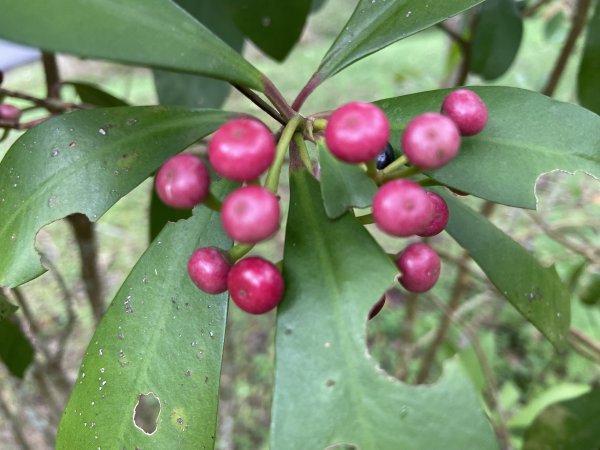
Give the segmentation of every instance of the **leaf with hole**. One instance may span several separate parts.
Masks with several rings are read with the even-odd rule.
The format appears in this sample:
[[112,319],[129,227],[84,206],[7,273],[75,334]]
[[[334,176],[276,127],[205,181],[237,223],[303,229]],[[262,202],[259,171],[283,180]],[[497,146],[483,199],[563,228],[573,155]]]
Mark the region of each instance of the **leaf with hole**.
[[485,80],[492,80],[500,77],[509,69],[515,59],[520,46],[523,32],[523,22],[521,13],[518,11],[515,0],[487,0],[481,7],[474,32],[471,49],[472,60],[471,65],[471,71],[482,76]]
[[[572,172],[583,171],[600,179],[600,116],[576,105],[555,101],[536,92],[506,87],[476,87],[470,89],[478,93],[488,106],[489,120],[485,129],[476,136],[463,138],[459,155],[446,165],[426,173],[443,184],[488,200],[512,206],[536,209],[535,185],[540,175],[557,170]],[[451,90],[437,90],[382,100],[376,103],[387,113],[392,129],[392,142],[400,142],[400,136],[407,123],[416,115],[429,111],[439,111],[443,99]]]
[[431,386],[409,386],[391,378],[377,368],[367,353],[365,334],[367,315],[397,274],[394,264],[359,222],[348,213],[335,221],[328,218],[321,202],[318,183],[307,171],[291,173],[291,197],[284,256],[285,297],[279,307],[277,321],[274,399],[272,408],[271,449],[322,449],[336,444],[347,443],[363,449],[433,449],[462,450],[466,448],[497,449],[494,433],[483,411],[472,385],[454,361],[445,365],[443,377]]
[[347,164],[336,159],[327,148],[324,143],[320,142],[318,146],[320,167],[321,193],[324,206],[328,216],[332,218],[338,217],[345,213],[350,207],[365,208],[371,205],[373,197],[377,190],[377,186],[373,180],[358,166],[354,164]]
[[395,42],[418,32],[474,6],[484,0],[445,0],[434,5],[420,0],[360,0],[349,20],[323,58],[315,76],[319,82],[328,78],[355,62]]
[[32,364],[34,357],[34,351],[32,346],[17,323],[10,320],[0,320],[0,360],[6,367],[11,374],[16,377],[22,379],[27,368]]
[[596,4],[595,10],[588,24],[586,38],[577,78],[578,98],[581,105],[600,115],[600,80],[598,75],[600,72],[600,5]]
[[213,131],[233,115],[228,113],[210,110],[195,110],[171,107],[124,107],[73,112],[48,120],[25,133],[13,144],[0,163],[0,235],[0,285],[17,286],[43,273],[34,245],[35,236],[42,226],[75,212],[84,213],[94,222],[122,197],[147,178],[167,159]]
[[0,292],[0,321],[2,321],[6,319],[12,315],[18,310],[18,307],[9,302],[7,298]]
[[240,84],[259,91],[263,90],[262,74],[241,56],[171,0],[88,0],[84,2],[77,0],[30,0],[23,2],[0,0],[0,37],[9,40],[55,52],[68,53],[88,58],[105,59],[131,64],[208,76]]
[[[187,261],[196,247],[211,245],[226,248],[231,244],[221,229],[219,215],[200,205],[189,220],[167,225],[137,263],[115,296],[89,344],[70,398],[61,421],[57,438],[57,449],[90,448],[171,448],[186,449],[213,448],[215,441],[219,382],[227,308],[227,294],[209,295],[198,290],[187,274]],[[160,411],[156,420],[143,427],[141,410],[134,414],[140,395],[150,394],[160,402]],[[215,195],[222,197],[231,187],[221,181]],[[155,431],[151,434],[141,430]]]
[[547,268],[541,266],[538,261],[516,242],[481,215],[459,201],[454,196],[443,189],[433,189],[446,200],[449,208],[449,220],[446,230],[469,254],[503,296],[530,322],[547,337],[556,348],[561,350],[566,347],[570,320],[570,294],[559,277],[554,266]]

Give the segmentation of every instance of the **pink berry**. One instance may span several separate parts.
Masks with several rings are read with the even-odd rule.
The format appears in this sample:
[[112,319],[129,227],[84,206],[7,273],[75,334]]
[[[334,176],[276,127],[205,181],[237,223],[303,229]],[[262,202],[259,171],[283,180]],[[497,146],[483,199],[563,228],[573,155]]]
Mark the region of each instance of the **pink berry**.
[[433,216],[431,222],[421,231],[416,235],[423,237],[428,237],[436,235],[442,232],[445,228],[448,222],[449,216],[449,209],[444,199],[434,192],[427,192],[427,195],[433,206]]
[[412,164],[423,169],[434,169],[444,165],[457,155],[460,145],[460,135],[458,129],[452,120],[438,113],[425,113],[414,118],[409,122],[402,135],[402,147],[405,155]]
[[259,121],[247,118],[237,118],[229,121],[220,127],[213,136],[208,147],[208,154],[210,162],[217,173],[232,180],[241,181],[248,181],[258,177],[269,168],[275,156],[275,141],[269,130]]
[[231,269],[228,276],[228,287],[231,297],[238,307],[244,311],[253,314],[262,314],[275,308],[281,300],[284,290],[284,281],[280,272],[274,264],[260,257],[248,257],[237,262]]
[[334,156],[343,161],[351,163],[367,162],[376,157],[386,147],[390,133],[390,125],[384,112],[378,107],[370,103],[350,102],[340,107],[331,114],[325,130],[325,138],[327,146]]
[[189,154],[179,154],[166,161],[161,167],[157,173],[155,180],[155,188],[158,196],[168,206],[179,209],[190,209],[202,202],[209,192],[210,186],[210,175],[203,162],[198,158]]
[[0,104],[0,120],[4,120],[12,122],[18,121],[21,115],[21,110],[13,105],[7,104]]
[[432,204],[425,190],[415,182],[405,179],[397,179],[389,182],[380,187],[373,199],[372,211],[375,222],[381,230],[393,236],[404,237],[413,235],[421,231],[431,222],[434,212]]
[[277,197],[269,190],[260,186],[250,185],[235,190],[224,200],[221,211],[221,218],[224,230],[235,241],[249,244],[261,241],[271,236],[278,230],[280,221],[280,209]]
[[434,286],[439,278],[441,265],[439,256],[433,249],[425,244],[419,243],[415,243],[408,246],[397,258],[396,263],[401,273],[399,280],[403,287],[409,291],[417,293],[426,292]]
[[204,247],[194,251],[189,260],[187,268],[190,278],[199,289],[210,294],[216,294],[221,293],[227,290],[227,278],[231,265],[225,252],[218,248],[214,247]]
[[480,97],[475,92],[464,89],[459,89],[451,93],[444,99],[441,110],[443,114],[450,118],[456,124],[462,136],[471,136],[479,133],[485,128],[488,118],[488,113],[486,105]]

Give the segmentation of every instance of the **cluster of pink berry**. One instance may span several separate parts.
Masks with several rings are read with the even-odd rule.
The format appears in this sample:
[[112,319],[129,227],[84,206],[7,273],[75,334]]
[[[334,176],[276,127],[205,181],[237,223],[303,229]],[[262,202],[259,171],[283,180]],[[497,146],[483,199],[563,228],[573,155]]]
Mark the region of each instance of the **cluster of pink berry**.
[[[208,146],[208,159],[216,173],[228,179],[247,183],[230,193],[220,207],[220,216],[224,231],[231,239],[241,244],[254,244],[270,237],[277,232],[280,224],[280,209],[278,197],[268,189],[252,183],[272,165],[275,155],[275,142],[271,133],[260,121],[247,118],[237,118],[226,123],[215,132]],[[203,291],[212,294],[222,293],[228,290],[232,299],[242,310],[255,314],[264,313],[276,307],[283,295],[284,281],[279,269],[272,263],[260,257],[253,256],[240,259],[233,264],[228,254],[215,246],[196,249],[188,261],[188,272],[192,281]],[[166,204],[175,208],[190,209],[210,198],[210,174],[202,160],[190,154],[180,154],[168,160],[159,170],[155,178],[155,188],[158,196]]]
[[[451,93],[444,99],[440,113],[428,112],[413,118],[407,125],[402,134],[401,145],[405,162],[418,169],[433,169],[441,167],[457,155],[461,142],[461,136],[471,136],[480,132],[485,127],[488,118],[487,109],[481,98],[473,91],[461,89]],[[393,170],[375,194],[372,204],[372,216],[379,229],[392,236],[407,237],[415,235],[423,237],[433,236],[444,230],[448,221],[448,205],[439,195],[427,191],[417,182],[404,178],[394,179]],[[367,163],[373,160],[386,145],[390,135],[390,126],[384,112],[375,105],[368,103],[351,102],[334,111],[330,117],[325,130],[325,140],[330,151],[340,160],[350,163]],[[432,248],[423,243],[412,243],[396,256],[396,264],[400,271],[399,281],[407,291],[420,293],[431,289],[438,280],[440,272],[440,258]]]
[[[224,232],[238,244],[255,244],[272,236],[279,230],[281,215],[276,183],[269,183],[270,172],[263,188],[257,181],[262,174],[276,166],[276,145],[271,132],[259,121],[249,118],[236,118],[227,122],[216,131],[208,145],[208,159],[215,172],[223,177],[244,184],[228,195],[222,204],[210,193],[210,173],[202,160],[190,154],[180,154],[168,160],[159,170],[155,179],[156,192],[164,203],[175,208],[190,209],[203,202],[219,210]],[[284,293],[284,280],[277,266],[263,258],[255,256],[237,258],[217,247],[202,247],[194,251],[188,262],[188,272],[192,281],[203,291],[212,294],[228,291],[234,302],[244,311],[255,314],[265,313],[278,305]],[[409,122],[402,135],[404,158],[399,165],[409,164],[418,169],[433,169],[444,165],[456,155],[460,146],[460,137],[476,134],[486,126],[487,110],[482,100],[472,91],[458,90],[447,96],[442,106],[442,113],[424,113]],[[441,196],[425,190],[418,182],[403,178],[403,174],[388,170],[391,166],[387,167],[386,179],[370,173],[382,185],[373,197],[372,210],[373,219],[379,228],[392,236],[405,237],[416,235],[423,237],[434,236],[444,229],[448,221],[448,208]],[[324,130],[325,142],[334,156],[345,162],[379,164],[382,150],[389,154],[390,125],[384,111],[370,103],[351,102],[335,110],[330,116]],[[400,272],[400,283],[410,292],[426,292],[436,283],[440,272],[439,255],[425,243],[414,243],[405,248],[395,259]]]

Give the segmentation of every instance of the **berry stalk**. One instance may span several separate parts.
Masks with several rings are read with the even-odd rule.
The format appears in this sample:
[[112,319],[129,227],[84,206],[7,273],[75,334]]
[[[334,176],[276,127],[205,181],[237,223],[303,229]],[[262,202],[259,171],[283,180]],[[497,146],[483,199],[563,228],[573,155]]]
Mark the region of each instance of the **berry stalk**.
[[286,125],[283,130],[279,141],[277,144],[275,158],[267,174],[267,177],[265,183],[265,187],[275,193],[277,192],[281,171],[285,157],[285,154],[296,130],[303,120],[302,116],[296,114]]

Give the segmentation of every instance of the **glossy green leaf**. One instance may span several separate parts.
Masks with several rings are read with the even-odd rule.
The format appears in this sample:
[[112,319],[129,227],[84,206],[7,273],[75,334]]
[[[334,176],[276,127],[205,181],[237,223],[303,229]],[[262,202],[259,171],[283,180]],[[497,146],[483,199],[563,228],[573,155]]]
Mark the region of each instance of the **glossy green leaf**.
[[233,82],[263,91],[262,74],[236,52],[173,2],[169,0],[52,0],[30,0],[24,1],[0,0],[0,37],[50,51],[75,54],[83,57],[112,60],[130,64],[147,66],[208,76]]
[[149,227],[150,241],[154,240],[168,222],[175,222],[182,219],[186,219],[190,217],[192,213],[190,210],[177,209],[169,207],[162,202],[157,195],[155,189],[152,189],[151,196],[149,218]]
[[540,414],[526,432],[524,440],[523,450],[569,449],[586,450],[598,450],[600,446],[600,405],[600,389],[595,388],[588,393],[576,398],[551,405]]
[[[154,70],[154,76],[156,89],[160,103],[167,105],[180,105],[194,107],[217,108],[221,107],[230,92],[230,85],[226,82],[205,77],[159,70]],[[177,0],[178,4],[207,27],[211,31],[239,53],[242,49],[244,40],[242,35],[227,15],[224,2],[209,0]]]
[[365,208],[371,205],[373,197],[377,190],[377,186],[373,180],[358,166],[354,164],[347,164],[336,159],[326,147],[324,143],[320,142],[318,146],[319,150],[321,193],[325,209],[329,218],[336,218],[342,215],[351,207]]
[[0,292],[0,321],[2,321],[9,317],[13,314],[18,310],[18,307],[9,302],[7,298]]
[[578,75],[578,97],[580,104],[593,111],[600,114],[600,20],[600,5],[596,4],[594,13],[588,24],[587,33]]
[[107,107],[128,106],[127,102],[108,93],[91,83],[77,82],[65,82],[61,85],[68,85],[73,87],[83,103],[101,107]]
[[484,0],[449,0],[433,3],[420,0],[360,0],[349,20],[324,57],[316,75],[316,79],[323,80],[330,77],[355,62],[399,40],[407,37],[472,7]]
[[0,360],[6,367],[11,374],[18,378],[23,378],[26,370],[34,360],[34,351],[30,343],[17,324],[10,320],[0,320]]
[[284,60],[301,36],[306,19],[311,9],[312,0],[296,0],[292,1],[270,0],[226,0],[230,8],[230,13],[239,29],[258,47],[269,56],[279,61]]
[[567,338],[570,321],[570,294],[558,275],[554,266],[548,268],[542,267],[536,259],[520,245],[481,215],[459,201],[444,189],[435,189],[446,201],[450,210],[450,218],[446,230],[469,254],[485,273],[489,279],[499,291],[522,315],[545,335],[556,348],[564,349],[567,343]]
[[83,212],[94,222],[117,201],[154,172],[166,158],[175,154],[213,131],[232,115],[221,111],[158,107],[124,107],[73,112],[51,119],[28,131],[15,142],[0,163],[0,255],[0,285],[16,286],[34,278],[44,272],[33,244],[37,233],[44,225],[75,212]]
[[[213,448],[215,439],[220,371],[227,309],[227,294],[214,296],[202,293],[190,280],[186,269],[189,256],[198,246],[213,245],[225,248],[231,244],[221,229],[219,215],[200,205],[191,219],[167,226],[140,259],[116,295],[89,344],[73,391],[60,424],[56,448],[68,450],[76,448],[127,448],[186,449]],[[138,395],[152,393],[161,401],[156,430],[151,436],[138,428],[133,419]]]
[[487,80],[496,79],[505,73],[510,67],[515,59],[520,46],[523,32],[523,22],[521,13],[518,11],[515,0],[487,0],[482,5],[473,37],[471,55],[472,53],[471,71],[480,75]]
[[[447,165],[428,174],[442,183],[485,199],[512,206],[536,209],[535,184],[540,175],[556,170],[583,171],[600,179],[600,116],[576,105],[556,101],[535,92],[505,87],[476,87],[471,89],[478,93],[487,104],[489,115],[487,127],[478,135],[463,139],[459,155]],[[382,100],[376,103],[387,112],[392,128],[392,145],[398,145],[402,131],[410,119],[419,114],[429,111],[438,111],[449,90],[438,90]]]
[[435,384],[428,386],[409,386],[391,378],[377,368],[367,353],[365,337],[367,314],[397,273],[392,262],[364,228],[349,213],[336,220],[328,219],[321,201],[318,183],[307,171],[291,174],[291,195],[284,256],[285,296],[279,308],[277,322],[274,400],[272,410],[271,449],[323,449],[335,444],[350,443],[361,449],[497,449],[495,437],[470,382],[454,361],[445,366],[442,378]]

